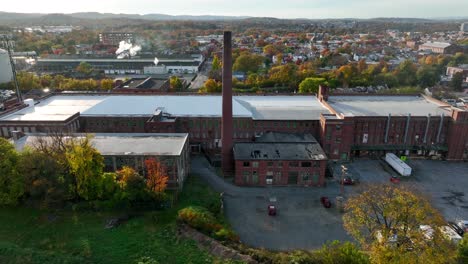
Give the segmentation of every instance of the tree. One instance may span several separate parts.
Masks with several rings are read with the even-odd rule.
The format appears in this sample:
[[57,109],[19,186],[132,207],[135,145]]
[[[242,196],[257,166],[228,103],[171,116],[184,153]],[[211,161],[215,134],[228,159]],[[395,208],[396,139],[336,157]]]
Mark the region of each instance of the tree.
[[88,63],[83,61],[77,66],[76,71],[85,75],[89,75],[93,70],[92,66]]
[[400,64],[396,72],[396,74],[400,86],[409,85],[409,86],[414,85],[418,82],[417,81],[416,75],[417,69],[413,62],[410,60],[406,60]]
[[147,178],[146,183],[147,187],[150,191],[154,193],[159,194],[164,192],[167,186],[168,177],[167,174],[167,170],[165,166],[159,161],[154,158],[150,158],[145,160],[145,164],[147,172]]
[[353,68],[349,65],[344,65],[346,66],[342,66],[337,70],[336,75],[338,79],[338,80],[342,81],[343,85],[345,88],[349,87],[349,84],[353,75]]
[[449,85],[453,90],[458,91],[462,91],[463,87],[462,89],[463,80],[463,76],[461,72],[457,72],[452,76],[452,80],[450,81],[450,85]]
[[24,181],[22,175],[18,171],[19,155],[12,144],[4,138],[0,138],[0,205],[17,205],[19,198],[23,196],[24,190]]
[[109,172],[105,172],[107,173],[103,173],[98,196],[102,199],[111,199],[116,192],[119,191],[119,186],[117,183],[117,173]]
[[[346,212],[343,218],[345,228],[361,245],[365,250],[369,250],[373,263],[399,263],[403,260],[407,263],[446,263],[454,259],[455,251],[451,242],[445,239],[440,231],[439,227],[444,225],[444,220],[438,211],[433,208],[427,200],[404,188],[386,184],[366,186],[365,191],[347,201],[345,208]],[[420,225],[429,225],[434,231],[430,237],[421,231]]]
[[176,76],[172,76],[171,78],[170,76],[170,90],[173,91],[181,91],[183,88],[183,84],[181,79]]
[[270,79],[277,83],[279,83],[283,85],[289,84],[292,86],[296,86],[297,72],[297,66],[294,64],[287,64],[283,65],[277,66],[271,68],[269,72]]
[[299,86],[299,93],[318,93],[319,85],[328,85],[328,83],[325,78],[318,78],[310,77],[312,78],[307,78],[300,83]]
[[425,87],[430,87],[435,85],[439,80],[439,75],[438,75],[436,70],[434,67],[425,65],[425,66],[419,68],[416,74],[417,79],[420,86],[424,88]]
[[218,56],[215,55],[212,62],[212,69],[213,71],[217,71],[220,70],[222,66],[221,67],[221,63],[218,57]]
[[250,72],[254,72],[254,73],[258,72],[258,71],[264,60],[264,57],[263,57],[259,55],[253,54],[244,53],[246,54],[241,54],[235,61],[233,68],[234,71],[239,71],[247,73]]
[[121,170],[117,171],[118,178],[117,179],[119,184],[124,191],[125,195],[128,200],[133,202],[138,201],[143,201],[148,199],[146,188],[145,179],[132,168],[125,165]]
[[271,57],[280,53],[281,53],[281,49],[280,51],[275,45],[270,44],[263,47],[263,53],[268,56]]
[[56,204],[60,204],[71,197],[69,191],[71,183],[66,175],[65,168],[54,157],[38,151],[32,150],[27,150],[22,153],[20,161],[20,173],[23,175],[25,184],[25,191],[32,199],[41,201],[43,206],[47,208],[51,205]]
[[104,166],[104,160],[100,153],[91,145],[89,136],[76,140],[70,140],[66,153],[66,157],[71,175],[73,176],[76,182],[76,192],[83,200],[92,200],[98,198],[100,191],[99,187],[100,187],[102,180],[102,174]]

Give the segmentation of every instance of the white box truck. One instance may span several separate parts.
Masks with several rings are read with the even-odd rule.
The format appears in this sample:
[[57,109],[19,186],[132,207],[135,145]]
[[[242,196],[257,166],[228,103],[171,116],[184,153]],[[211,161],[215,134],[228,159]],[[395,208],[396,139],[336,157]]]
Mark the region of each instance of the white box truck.
[[396,171],[402,176],[410,176],[412,171],[411,167],[408,166],[405,162],[398,158],[395,154],[391,153],[387,153],[385,157],[385,161]]

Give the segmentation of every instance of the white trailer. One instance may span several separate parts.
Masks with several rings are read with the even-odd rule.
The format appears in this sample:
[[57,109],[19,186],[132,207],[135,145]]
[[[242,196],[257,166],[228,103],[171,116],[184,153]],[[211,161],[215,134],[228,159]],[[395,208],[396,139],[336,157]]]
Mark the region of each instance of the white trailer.
[[387,153],[385,157],[385,161],[396,171],[402,176],[410,176],[412,171],[411,167],[410,167],[404,162],[395,155],[396,154],[391,153]]

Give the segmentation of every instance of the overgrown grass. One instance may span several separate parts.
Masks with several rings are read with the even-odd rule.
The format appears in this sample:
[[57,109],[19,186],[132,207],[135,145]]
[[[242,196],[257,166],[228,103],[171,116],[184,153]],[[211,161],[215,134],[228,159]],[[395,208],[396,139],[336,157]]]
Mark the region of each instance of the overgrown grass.
[[[124,212],[84,212],[62,211],[52,213],[24,207],[14,208],[0,208],[0,263],[132,263],[136,263],[144,258],[158,261],[154,263],[209,263],[220,262],[207,253],[199,250],[193,241],[185,240],[179,240],[176,236],[175,220],[178,210],[189,205],[196,205],[208,208],[216,208],[219,204],[219,194],[215,192],[197,178],[192,175],[187,181],[183,191],[176,206],[166,210],[145,213],[141,216],[133,218],[126,223],[114,229],[104,229],[105,221]],[[58,219],[51,221],[49,215],[56,215]]]

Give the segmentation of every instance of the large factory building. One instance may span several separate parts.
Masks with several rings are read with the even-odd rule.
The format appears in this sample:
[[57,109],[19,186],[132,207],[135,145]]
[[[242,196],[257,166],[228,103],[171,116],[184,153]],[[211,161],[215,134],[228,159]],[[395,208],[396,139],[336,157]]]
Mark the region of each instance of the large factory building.
[[[10,137],[13,130],[29,133],[56,131],[100,133],[188,133],[191,152],[203,152],[214,161],[219,160],[226,175],[236,176],[235,182],[240,185],[287,185],[322,186],[326,160],[348,160],[358,157],[379,157],[388,152],[415,157],[463,161],[468,161],[468,111],[457,108],[427,96],[417,95],[388,96],[384,95],[330,95],[327,87],[320,87],[318,96],[279,95],[232,96],[230,56],[230,33],[225,41],[225,58],[223,95],[140,95],[102,94],[65,94],[53,95],[36,102],[28,101],[19,109],[0,115],[0,136]],[[273,138],[283,134],[307,135],[306,140],[298,141],[295,136],[281,136],[284,140],[266,140],[265,136],[272,132],[276,133]]]

